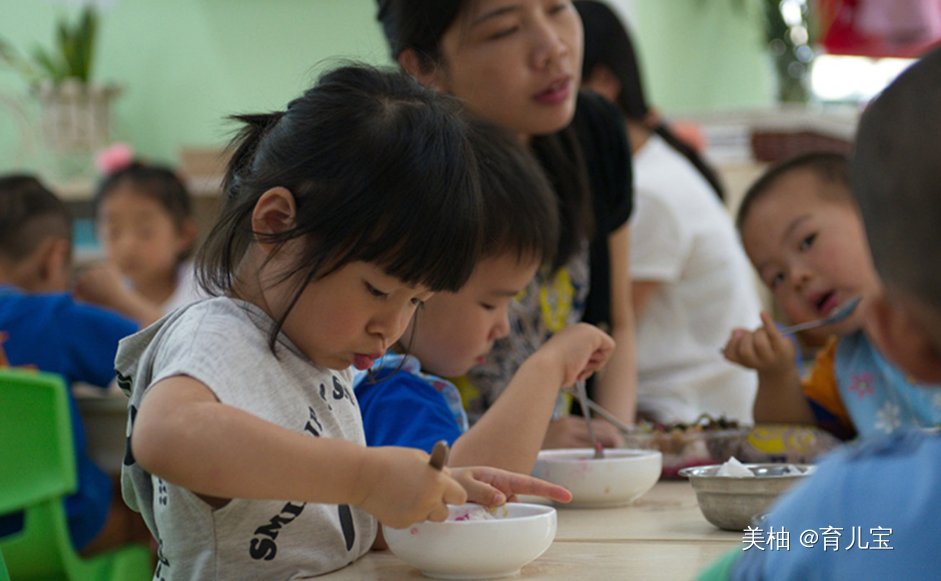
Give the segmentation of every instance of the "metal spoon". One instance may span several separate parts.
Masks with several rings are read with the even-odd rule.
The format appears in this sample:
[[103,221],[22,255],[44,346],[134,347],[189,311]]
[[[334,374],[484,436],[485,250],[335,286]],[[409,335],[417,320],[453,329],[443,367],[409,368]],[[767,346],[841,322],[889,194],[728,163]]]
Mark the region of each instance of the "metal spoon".
[[590,402],[587,393],[584,380],[577,380],[575,385],[576,387],[576,392],[580,405],[582,414],[585,421],[594,450],[593,459],[604,459],[603,445],[598,441],[594,432],[589,409]]
[[785,327],[779,329],[780,333],[786,335],[840,322],[848,317],[860,303],[862,298],[861,296],[856,296],[849,299],[833,310],[830,314],[823,318],[794,325]]

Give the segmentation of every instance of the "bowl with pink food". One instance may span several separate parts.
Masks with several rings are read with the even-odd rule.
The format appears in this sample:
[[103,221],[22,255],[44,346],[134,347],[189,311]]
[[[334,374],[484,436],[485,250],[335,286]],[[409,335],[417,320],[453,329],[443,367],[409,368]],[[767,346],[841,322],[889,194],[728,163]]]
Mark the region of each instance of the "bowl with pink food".
[[443,522],[422,522],[400,530],[383,525],[384,537],[392,553],[428,577],[444,579],[489,579],[518,575],[521,569],[544,553],[554,541],[557,525],[557,515],[554,507],[538,504],[510,503],[491,509],[469,503],[449,506],[449,518]]

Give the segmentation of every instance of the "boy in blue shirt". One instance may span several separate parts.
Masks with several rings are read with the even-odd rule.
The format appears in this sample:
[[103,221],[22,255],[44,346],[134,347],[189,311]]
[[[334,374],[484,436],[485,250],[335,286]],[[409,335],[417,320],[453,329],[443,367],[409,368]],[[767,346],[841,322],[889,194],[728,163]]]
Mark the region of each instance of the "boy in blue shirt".
[[[531,282],[539,266],[551,263],[558,236],[558,215],[550,186],[533,157],[507,131],[481,120],[471,120],[471,141],[479,159],[484,217],[484,244],[482,256],[466,285],[455,293],[438,293],[426,302],[397,345],[374,365],[369,376],[359,376],[354,385],[364,423],[368,446],[406,446],[430,451],[435,442],[444,439],[451,445],[450,466],[486,465],[524,473],[531,472],[555,409],[560,388],[584,379],[603,366],[614,349],[614,340],[597,328],[582,322],[559,331],[520,366],[501,396],[470,429],[458,388],[449,378],[461,376],[483,360],[495,342],[509,334],[508,312],[516,296],[523,292],[538,292]],[[613,425],[597,420],[595,430],[605,446],[614,447],[623,441]]]
[[[71,259],[71,218],[64,204],[36,178],[28,175],[0,175],[0,365],[31,368],[61,375],[68,386],[77,381],[106,388],[114,378],[114,358],[119,340],[137,330],[138,324],[101,308],[76,303],[67,292]],[[78,481],[77,491],[66,499],[65,505],[72,544],[77,549],[89,555],[134,540],[146,541],[149,537],[141,519],[123,504],[110,479],[87,455],[85,431],[71,392],[69,397]],[[0,516],[0,537],[22,528],[21,515]]]
[[[827,458],[809,480],[780,500],[763,523],[758,538],[781,538],[782,532],[790,535],[787,551],[769,544],[733,551],[704,574],[703,579],[936,579],[938,575],[937,547],[941,532],[941,438],[936,431],[908,429],[842,449]],[[873,338],[883,352],[917,381],[941,382],[941,274],[934,261],[941,249],[941,150],[934,145],[941,133],[941,49],[935,49],[909,68],[870,105],[861,118],[851,169],[852,192],[861,210],[874,262],[885,291],[873,304]]]

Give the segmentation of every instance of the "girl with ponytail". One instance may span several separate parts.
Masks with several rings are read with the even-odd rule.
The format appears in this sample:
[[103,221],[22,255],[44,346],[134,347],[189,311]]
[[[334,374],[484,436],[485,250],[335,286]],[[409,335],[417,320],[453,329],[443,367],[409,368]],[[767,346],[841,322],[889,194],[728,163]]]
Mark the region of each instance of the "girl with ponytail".
[[140,512],[161,548],[155,579],[281,579],[309,577],[341,568],[363,555],[377,541],[377,521],[396,527],[448,517],[447,504],[473,501],[496,506],[517,493],[547,494],[565,501],[565,490],[527,477],[489,468],[435,469],[424,452],[399,447],[365,448],[361,417],[351,384],[351,367],[365,369],[401,336],[418,309],[436,291],[457,291],[471,274],[481,249],[480,198],[476,160],[454,102],[424,89],[407,76],[353,65],[335,69],[279,113],[236,116],[243,124],[223,183],[226,197],[223,212],[197,257],[198,278],[211,297],[181,308],[121,343],[116,362],[119,384],[129,395],[129,446],[122,476],[125,502]]

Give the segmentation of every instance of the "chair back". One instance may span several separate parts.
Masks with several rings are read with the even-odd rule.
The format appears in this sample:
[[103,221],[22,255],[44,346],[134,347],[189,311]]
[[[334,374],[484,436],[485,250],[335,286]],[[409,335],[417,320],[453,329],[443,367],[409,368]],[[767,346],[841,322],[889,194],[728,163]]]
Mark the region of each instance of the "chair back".
[[58,551],[50,551],[52,547],[70,546],[62,498],[75,490],[77,478],[71,432],[71,421],[66,386],[58,375],[11,369],[0,369],[0,516],[23,514],[23,529],[0,539],[0,548],[10,572],[20,578],[56,578],[66,566],[64,556]]
[[2,565],[4,560],[11,579],[22,581],[144,581],[152,578],[153,568],[150,551],[144,545],[128,544],[88,558],[81,558],[72,546],[63,499],[78,487],[67,386],[58,375],[15,370],[0,368],[0,518],[22,514],[22,529],[0,537],[0,581],[4,581]]

